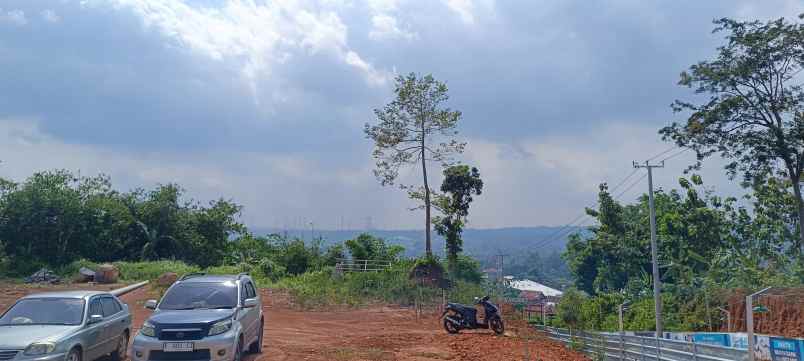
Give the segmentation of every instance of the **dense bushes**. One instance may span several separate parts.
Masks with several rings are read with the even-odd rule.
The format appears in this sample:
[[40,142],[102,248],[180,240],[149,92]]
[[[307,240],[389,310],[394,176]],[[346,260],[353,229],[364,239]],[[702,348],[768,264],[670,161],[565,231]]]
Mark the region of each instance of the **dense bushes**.
[[244,227],[236,221],[241,207],[229,201],[217,200],[205,206],[183,198],[183,190],[176,184],[161,185],[150,191],[139,189],[124,194],[113,189],[109,178],[104,176],[90,177],[76,176],[66,171],[35,173],[23,183],[18,184],[0,179],[0,241],[4,246],[12,276],[26,275],[42,267],[60,268],[80,258],[96,262],[174,259],[204,267],[222,264],[226,255],[229,238],[244,231]]

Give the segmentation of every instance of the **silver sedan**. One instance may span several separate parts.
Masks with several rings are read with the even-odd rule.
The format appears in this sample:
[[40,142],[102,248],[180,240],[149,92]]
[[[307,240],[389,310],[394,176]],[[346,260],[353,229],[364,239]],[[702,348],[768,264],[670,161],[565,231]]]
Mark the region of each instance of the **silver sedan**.
[[31,295],[20,299],[0,317],[0,361],[91,361],[110,354],[114,360],[125,360],[131,328],[131,315],[127,306],[116,297],[106,292],[88,291],[68,291]]

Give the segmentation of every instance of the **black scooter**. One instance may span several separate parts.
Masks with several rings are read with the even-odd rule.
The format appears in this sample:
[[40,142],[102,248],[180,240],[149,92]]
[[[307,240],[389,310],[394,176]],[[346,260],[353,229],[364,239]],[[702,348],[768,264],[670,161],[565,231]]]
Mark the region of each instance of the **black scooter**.
[[455,303],[448,303],[445,307],[445,311],[441,316],[444,320],[443,322],[445,330],[451,334],[455,334],[464,329],[492,329],[497,335],[504,334],[504,325],[499,313],[498,307],[489,301],[489,296],[481,298],[475,298],[475,304],[483,305],[485,312],[485,316],[483,322],[477,321],[477,310],[473,307]]

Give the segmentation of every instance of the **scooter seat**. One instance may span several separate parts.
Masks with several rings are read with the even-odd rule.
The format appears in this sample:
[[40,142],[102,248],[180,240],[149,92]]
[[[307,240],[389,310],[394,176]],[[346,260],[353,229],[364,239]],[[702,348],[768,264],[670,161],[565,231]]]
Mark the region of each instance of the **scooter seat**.
[[475,310],[474,307],[469,307],[465,305],[456,303],[448,303],[448,307],[453,309],[459,312],[462,312],[470,310],[473,311]]

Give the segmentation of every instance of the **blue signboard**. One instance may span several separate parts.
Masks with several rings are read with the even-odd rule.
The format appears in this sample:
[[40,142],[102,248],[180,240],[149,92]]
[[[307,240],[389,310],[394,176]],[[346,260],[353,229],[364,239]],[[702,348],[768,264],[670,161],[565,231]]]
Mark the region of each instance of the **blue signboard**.
[[697,333],[692,335],[693,341],[696,343],[698,343],[719,346],[730,347],[730,339],[729,334],[725,333]]
[[771,359],[774,361],[804,361],[804,355],[802,355],[802,348],[801,341],[793,339],[778,338],[772,337],[770,339],[770,347]]

